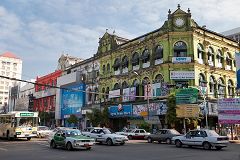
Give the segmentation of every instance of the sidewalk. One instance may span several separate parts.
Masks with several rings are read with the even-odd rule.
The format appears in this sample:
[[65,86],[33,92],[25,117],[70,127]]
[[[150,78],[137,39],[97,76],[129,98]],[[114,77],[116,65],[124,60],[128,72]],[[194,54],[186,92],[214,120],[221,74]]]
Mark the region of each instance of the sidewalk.
[[229,140],[230,143],[240,144],[240,140]]

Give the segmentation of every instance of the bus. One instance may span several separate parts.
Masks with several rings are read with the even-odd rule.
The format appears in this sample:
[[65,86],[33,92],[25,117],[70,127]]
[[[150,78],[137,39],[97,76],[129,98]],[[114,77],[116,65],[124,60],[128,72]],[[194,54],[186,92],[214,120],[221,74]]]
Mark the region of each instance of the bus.
[[38,116],[38,112],[20,111],[14,111],[6,114],[0,114],[0,137],[3,138],[7,138],[8,140],[12,139],[21,138],[27,138],[27,140],[29,140],[33,137],[37,137],[37,132],[38,120],[39,120]]

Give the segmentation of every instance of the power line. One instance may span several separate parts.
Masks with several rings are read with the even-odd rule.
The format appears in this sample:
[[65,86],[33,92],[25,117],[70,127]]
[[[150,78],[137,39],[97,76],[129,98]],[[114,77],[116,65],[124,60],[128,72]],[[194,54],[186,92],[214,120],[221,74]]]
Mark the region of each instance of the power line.
[[[0,78],[3,78],[8,79],[14,81],[18,81],[32,84],[36,85],[41,86],[52,88],[60,89],[64,90],[68,90],[77,92],[90,93],[100,95],[110,96],[110,95],[115,97],[113,98],[124,97],[133,97],[132,95],[123,95],[119,94],[119,95],[112,94],[99,92],[85,91],[86,90],[72,89],[63,87],[53,86],[45,84],[38,83],[25,80],[14,78],[4,76],[0,75]],[[134,97],[142,97],[145,98],[143,97],[148,98],[146,97],[155,98],[165,98],[169,95],[163,96],[138,96],[134,95]]]

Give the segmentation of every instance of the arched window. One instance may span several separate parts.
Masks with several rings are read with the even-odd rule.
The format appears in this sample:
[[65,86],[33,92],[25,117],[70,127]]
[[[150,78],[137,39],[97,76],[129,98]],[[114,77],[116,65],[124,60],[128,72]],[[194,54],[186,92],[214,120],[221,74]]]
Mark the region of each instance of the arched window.
[[124,56],[122,60],[122,68],[128,68],[128,65],[129,61],[128,63],[128,57],[126,56]]
[[157,74],[159,75],[156,75],[155,79],[155,83],[160,83],[164,81],[164,79],[162,75],[161,74]]
[[122,84],[122,87],[123,89],[128,88],[128,85],[126,81],[125,80]]
[[110,70],[110,64],[108,62],[107,67],[107,71],[109,74]]
[[224,98],[225,94],[225,87],[223,78],[219,78],[217,84],[218,82],[217,86],[218,84],[218,94],[220,98]]
[[226,66],[227,64],[226,68],[227,70],[231,70],[232,68],[232,61],[233,61],[230,53],[227,53],[226,58]]
[[104,65],[103,65],[103,72],[104,74],[106,70],[106,66]]
[[[139,96],[140,94],[140,89],[139,82],[136,78],[133,82],[133,87],[137,88],[136,89],[136,96]],[[139,99],[139,97],[136,98]]]
[[200,73],[199,76],[199,86],[205,87],[207,82],[205,77],[204,74]]
[[155,60],[162,59],[163,57],[163,47],[160,45],[158,45],[155,49]]
[[139,54],[136,52],[135,52],[132,57],[132,66],[136,66],[139,65]]
[[148,49],[145,49],[143,52],[141,57],[142,63],[146,63],[149,62],[150,58],[150,55]]
[[187,47],[186,43],[182,41],[179,41],[175,43],[174,46],[174,57],[186,57],[187,55]]
[[198,59],[200,60],[198,62],[201,64],[203,64],[204,54],[204,50],[202,44],[199,43],[197,47]]
[[218,48],[217,55],[217,64],[218,62],[217,67],[222,68],[223,66],[223,54],[221,50],[219,49]]
[[113,69],[114,67],[114,71],[116,71],[120,69],[121,62],[119,58],[116,58],[114,62]]
[[228,87],[227,85],[228,89],[228,96],[233,97],[234,97],[234,88],[233,81],[232,80],[228,80]]
[[109,99],[109,87],[107,87],[106,92],[106,99]]
[[209,47],[208,50],[208,63],[210,66],[214,66],[214,52],[212,47]]
[[115,90],[120,89],[120,85],[117,83],[115,84],[113,89]]
[[106,97],[105,92],[105,88],[102,88],[102,94],[103,92],[102,97],[104,100]]
[[216,86],[216,82],[214,77],[212,76],[210,76],[209,85],[209,90],[210,94],[214,96],[215,97],[216,97],[216,93],[215,95],[216,91],[215,90]]

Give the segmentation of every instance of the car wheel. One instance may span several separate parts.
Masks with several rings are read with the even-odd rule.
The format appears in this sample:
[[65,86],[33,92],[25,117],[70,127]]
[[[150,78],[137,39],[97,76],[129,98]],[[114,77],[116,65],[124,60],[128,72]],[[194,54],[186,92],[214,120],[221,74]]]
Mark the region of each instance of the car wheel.
[[31,137],[27,137],[28,142],[30,139],[31,141]]
[[67,150],[70,151],[73,149],[72,146],[72,145],[69,141],[66,146]]
[[111,139],[109,138],[108,137],[106,144],[107,142],[108,147],[109,146],[113,145],[113,143]]
[[224,147],[218,146],[214,147],[217,149],[215,150],[220,150]]
[[211,147],[210,143],[206,142],[203,143],[203,147],[206,151],[207,150],[211,149]]
[[41,134],[39,132],[38,137],[39,138],[41,138]]
[[180,140],[176,140],[175,143],[176,147],[180,148],[181,146],[182,148],[182,142]]
[[131,140],[134,138],[130,135],[129,137],[128,135],[128,139]]
[[152,138],[151,137],[147,137],[149,138],[147,139],[148,143],[152,143]]
[[54,148],[53,149],[57,148],[56,143],[53,141],[51,141],[50,146],[50,148]]
[[171,144],[171,139],[169,138],[167,138],[166,141],[167,144]]
[[120,142],[120,145],[124,145],[125,143],[126,142],[122,142],[121,144]]
[[91,150],[91,147],[87,147],[86,150]]

